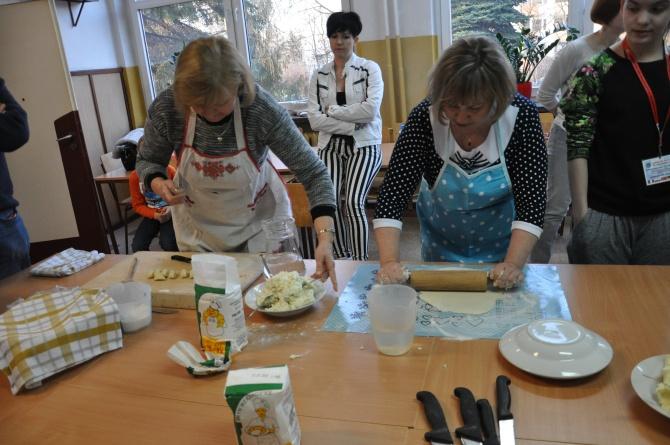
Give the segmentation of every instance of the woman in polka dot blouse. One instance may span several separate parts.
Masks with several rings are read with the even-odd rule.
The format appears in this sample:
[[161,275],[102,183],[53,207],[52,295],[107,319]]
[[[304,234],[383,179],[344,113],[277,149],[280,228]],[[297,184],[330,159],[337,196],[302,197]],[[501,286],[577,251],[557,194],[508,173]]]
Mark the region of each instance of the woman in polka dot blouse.
[[420,222],[422,256],[425,261],[443,261],[467,263],[497,263],[489,274],[496,287],[511,288],[523,278],[522,269],[542,230],[546,201],[547,158],[543,133],[536,107],[531,101],[517,94],[512,68],[498,44],[487,37],[473,36],[456,41],[443,53],[429,79],[429,96],[412,110],[396,144],[381,190],[373,224],[380,257],[379,282],[403,282],[405,274],[399,262],[399,242],[403,213],[418,186],[417,214]]

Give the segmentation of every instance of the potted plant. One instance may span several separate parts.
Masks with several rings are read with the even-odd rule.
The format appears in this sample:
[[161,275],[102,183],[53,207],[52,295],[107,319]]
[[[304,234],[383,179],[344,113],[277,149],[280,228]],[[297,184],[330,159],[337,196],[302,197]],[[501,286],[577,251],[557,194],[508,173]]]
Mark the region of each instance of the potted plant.
[[522,27],[520,32],[510,37],[503,36],[500,32],[495,35],[504,50],[514,70],[517,82],[517,88],[520,93],[529,98],[531,97],[532,89],[531,78],[537,67],[549,52],[557,46],[559,42],[563,40],[568,41],[574,40],[579,32],[577,29],[563,25],[556,25],[553,31],[549,31],[543,34],[532,33],[529,28]]

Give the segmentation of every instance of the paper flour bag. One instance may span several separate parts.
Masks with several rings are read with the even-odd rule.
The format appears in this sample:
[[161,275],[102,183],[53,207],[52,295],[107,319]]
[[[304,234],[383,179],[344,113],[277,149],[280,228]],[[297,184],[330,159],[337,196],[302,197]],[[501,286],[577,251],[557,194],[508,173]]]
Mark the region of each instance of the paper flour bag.
[[224,393],[228,404],[232,409],[234,416],[235,428],[239,445],[300,445],[300,430],[296,414],[288,370],[286,365],[272,367],[260,368],[251,368],[229,371]]

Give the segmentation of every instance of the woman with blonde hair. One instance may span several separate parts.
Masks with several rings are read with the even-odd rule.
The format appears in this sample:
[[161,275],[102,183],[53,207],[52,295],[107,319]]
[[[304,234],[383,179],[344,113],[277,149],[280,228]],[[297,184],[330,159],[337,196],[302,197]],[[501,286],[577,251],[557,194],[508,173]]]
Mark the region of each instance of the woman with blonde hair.
[[570,192],[567,162],[567,133],[564,126],[564,114],[558,106],[561,94],[567,87],[568,81],[577,70],[592,57],[616,42],[623,31],[623,24],[620,11],[620,0],[595,0],[592,5],[590,15],[593,22],[602,25],[599,30],[568,43],[557,55],[543,80],[535,100],[555,115],[547,144],[548,166],[547,203],[542,234],[531,254],[530,261],[534,263],[548,263],[551,256],[551,248],[561,224],[570,204]]
[[522,269],[542,229],[546,194],[546,147],[537,109],[531,101],[516,93],[516,85],[512,68],[499,45],[488,37],[472,36],[455,41],[443,54],[432,71],[429,83],[429,96],[412,110],[396,144],[381,190],[373,224],[380,257],[379,282],[403,282],[406,274],[400,263],[398,244],[402,227],[401,216],[420,183],[417,210],[421,235],[422,256],[424,260],[469,263],[497,263],[489,273],[495,286],[509,289],[522,279]]
[[[290,203],[283,182],[268,160],[269,148],[287,165],[305,187],[311,206],[311,211],[318,240],[315,256],[317,262],[315,276],[325,280],[329,275],[336,289],[332,248],[335,205],[333,187],[325,166],[299,132],[286,111],[264,90],[255,84],[247,65],[229,41],[221,37],[208,37],[193,41],[184,48],[177,61],[174,84],[158,96],[149,108],[143,144],[138,154],[137,170],[143,183],[172,206],[172,214],[178,246],[181,251],[262,251],[267,247],[260,222],[275,216],[291,215]],[[167,177],[166,168],[174,152],[179,162],[174,182]]]

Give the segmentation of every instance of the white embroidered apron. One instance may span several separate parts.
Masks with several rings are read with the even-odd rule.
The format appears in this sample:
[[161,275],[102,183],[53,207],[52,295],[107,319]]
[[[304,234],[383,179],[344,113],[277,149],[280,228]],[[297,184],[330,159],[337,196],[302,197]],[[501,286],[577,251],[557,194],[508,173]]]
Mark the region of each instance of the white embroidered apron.
[[233,117],[237,151],[220,155],[207,154],[192,145],[197,121],[195,112],[191,110],[186,117],[184,137],[178,158],[178,168],[173,182],[186,194],[186,203],[172,207],[172,215],[179,251],[209,251],[218,252],[246,250],[250,252],[260,252],[266,250],[266,241],[261,226],[262,220],[276,216],[291,216],[290,202],[282,179],[267,160],[259,166],[252,157],[248,148],[239,105],[236,100]]

